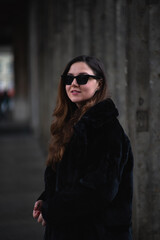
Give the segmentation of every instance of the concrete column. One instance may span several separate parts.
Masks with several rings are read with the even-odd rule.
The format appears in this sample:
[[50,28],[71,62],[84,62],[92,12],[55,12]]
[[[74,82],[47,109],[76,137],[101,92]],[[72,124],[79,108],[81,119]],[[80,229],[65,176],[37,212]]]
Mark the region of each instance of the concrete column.
[[134,206],[133,210],[134,228],[134,233],[135,239],[159,239],[160,235],[159,228],[159,219],[160,215],[158,211],[160,202],[158,186],[159,178],[158,156],[159,150],[159,126],[158,121],[159,107],[160,102],[159,99],[159,75],[158,65],[160,54],[159,36],[160,32],[158,27],[160,22],[158,13],[159,9],[159,5],[150,4],[150,6],[147,1],[132,1],[129,5],[129,23],[128,28],[129,34],[128,57],[128,112],[129,130],[132,142],[135,160],[134,175]]
[[127,52],[126,54],[127,48],[127,5],[126,1],[120,0],[116,2],[116,36],[115,34],[116,39],[115,70],[114,69],[115,75],[114,96],[116,102],[119,110],[119,117],[120,121],[125,129],[126,132],[128,132],[128,125],[127,112],[128,108],[127,101],[128,88],[127,83]]
[[40,99],[39,92],[39,87],[38,68],[38,39],[37,32],[38,28],[37,19],[37,9],[36,0],[32,1],[31,0],[29,15],[29,50],[29,59],[28,57],[29,63],[29,69],[28,67],[29,73],[29,79],[30,87],[29,85],[30,92],[29,90],[30,104],[30,123],[32,128],[36,134],[37,136],[39,133],[39,97]]
[[137,49],[136,40],[137,42],[136,33],[136,28],[134,20],[135,16],[135,9],[131,3],[131,0],[127,7],[127,14],[128,18],[127,25],[128,36],[127,51],[127,81],[128,89],[127,87],[128,95],[127,93],[128,111],[128,116],[127,114],[128,122],[129,133],[131,140],[133,153],[134,155],[134,188],[133,209],[133,232],[134,238],[132,239],[139,240],[139,210],[138,205],[139,207],[138,183],[139,183],[137,177],[138,169],[137,160],[138,156],[136,149],[137,149],[137,145],[136,126],[136,113],[137,101],[136,103],[137,97],[137,84],[136,80],[137,58]]
[[74,56],[83,55],[81,54],[89,55],[91,52],[91,44],[90,44],[93,39],[92,38],[91,26],[90,17],[91,8],[90,7],[90,0],[86,0],[80,1],[82,0],[76,0],[78,1],[73,1],[73,11],[72,11],[74,27],[73,31],[74,43]]
[[52,60],[48,54],[48,49],[49,45],[48,38],[48,27],[49,29],[48,21],[49,17],[48,12],[49,4],[48,6],[49,1],[39,0],[41,1],[37,1],[38,13],[37,19],[38,29],[38,62],[39,70],[38,68],[39,87],[38,91],[39,91],[39,129],[40,140],[45,150],[47,150],[49,137],[49,127],[50,117],[51,113],[49,113],[49,90],[50,79],[52,78],[52,74],[50,74],[48,67],[49,67],[48,62],[49,64]]
[[149,219],[150,226],[149,235],[152,237],[147,239],[153,239],[157,240],[160,239],[160,156],[160,125],[159,121],[160,117],[160,66],[159,68],[160,62],[160,13],[160,2],[155,0],[154,4],[149,4],[149,38],[150,46],[149,50],[150,62],[150,73],[149,88],[148,101],[150,102],[149,113],[149,128],[150,134],[148,152],[149,165],[148,168],[150,172],[150,175],[148,189],[150,198],[149,199],[149,211],[150,215],[148,221]]
[[105,20],[103,24],[103,54],[102,59],[104,62],[106,70],[107,78],[108,83],[109,87],[110,94],[113,99],[115,99],[115,91],[114,91],[116,83],[116,74],[115,70],[116,62],[116,7],[114,1],[110,1],[108,0],[106,1],[105,2],[104,10],[105,14]]
[[[90,40],[90,43],[92,47],[92,55],[93,55],[101,59],[103,59],[104,55],[105,44],[104,39],[104,33],[105,31],[104,26],[107,12],[105,10],[106,6],[106,2],[109,2],[107,1],[102,0],[100,1],[95,1],[93,5],[93,1],[90,1],[91,26],[92,32],[92,36]],[[109,10],[110,12],[110,9]]]
[[26,30],[26,26],[22,19],[22,22],[17,23],[16,28],[15,26],[14,44],[13,49],[14,47],[15,59],[15,106],[14,110],[13,115],[14,120],[21,122],[28,122],[29,116],[29,111],[28,92],[27,73],[27,59]]

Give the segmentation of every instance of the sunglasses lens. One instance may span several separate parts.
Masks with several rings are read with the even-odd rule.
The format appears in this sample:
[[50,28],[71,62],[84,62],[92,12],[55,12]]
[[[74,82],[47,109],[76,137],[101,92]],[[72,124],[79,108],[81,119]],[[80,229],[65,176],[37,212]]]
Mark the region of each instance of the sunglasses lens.
[[89,76],[87,75],[80,75],[78,76],[77,77],[77,83],[80,85],[85,85],[87,82],[89,78]]
[[67,75],[64,77],[65,84],[67,85],[71,85],[74,78],[73,76]]
[[76,78],[76,80],[79,86],[80,85],[85,85],[87,82],[90,76],[91,78],[91,75],[81,75],[75,76],[77,77],[70,75],[62,75],[62,78],[66,86],[67,85],[71,85],[74,79],[75,78]]

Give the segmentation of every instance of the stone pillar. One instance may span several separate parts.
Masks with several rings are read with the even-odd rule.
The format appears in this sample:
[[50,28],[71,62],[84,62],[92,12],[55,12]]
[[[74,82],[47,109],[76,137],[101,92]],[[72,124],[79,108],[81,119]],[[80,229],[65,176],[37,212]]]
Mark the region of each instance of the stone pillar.
[[126,1],[120,0],[116,2],[116,26],[115,24],[116,31],[115,35],[116,39],[115,44],[115,67],[113,71],[115,74],[114,94],[114,98],[117,104],[117,106],[119,110],[119,119],[125,130],[128,134],[128,123],[127,114],[128,108],[127,99],[128,94],[127,73],[127,39],[127,12],[126,14],[127,9],[127,5]]
[[15,29],[14,40],[13,51],[14,49],[15,77],[15,105],[13,115],[14,120],[20,122],[28,122],[29,118],[29,112],[28,91],[28,85],[29,87],[27,76],[27,59],[26,30],[26,25],[25,23],[21,18],[22,22],[17,22]]
[[114,88],[115,90],[116,80],[116,74],[115,70],[116,62],[116,6],[114,1],[105,1],[104,16],[105,16],[103,26],[103,35],[104,33],[103,40],[103,52],[102,61],[104,61],[106,73],[107,75],[107,79],[109,87],[109,91],[112,98],[114,99],[116,98]]
[[35,0],[37,1],[37,8],[38,12],[37,19],[38,32],[37,30],[38,48],[38,78],[39,84],[38,88],[39,94],[39,127],[40,131],[39,132],[40,140],[44,147],[46,151],[47,147],[49,138],[49,128],[51,117],[51,112],[49,112],[49,96],[50,92],[52,89],[50,85],[51,80],[52,82],[53,76],[51,70],[50,72],[50,68],[52,61],[51,55],[53,52],[50,48],[50,56],[48,50],[50,47],[48,39],[48,34],[49,24],[50,14],[48,14],[49,5],[49,0],[45,1],[41,0],[39,1]]
[[29,41],[28,48],[29,54],[28,61],[28,66],[29,74],[28,74],[30,86],[29,87],[30,108],[30,124],[36,135],[39,135],[39,98],[40,100],[39,91],[39,86],[38,67],[38,37],[37,33],[38,29],[37,16],[37,8],[36,1],[34,0],[35,1],[31,1],[29,15],[28,20],[29,18]]
[[159,225],[160,215],[158,211],[160,204],[160,196],[157,183],[159,182],[158,158],[159,148],[159,132],[158,116],[160,107],[159,94],[160,85],[159,80],[159,71],[157,66],[160,56],[160,46],[159,37],[160,31],[158,27],[160,23],[160,19],[158,13],[160,9],[159,4],[149,4],[150,1],[140,1],[130,1],[129,6],[128,30],[129,32],[128,57],[128,114],[129,130],[131,138],[135,160],[134,175],[134,206],[133,210],[134,230],[134,238],[142,240],[159,239],[160,237]]
[[148,202],[149,208],[148,210],[150,214],[148,219],[150,225],[149,236],[152,237],[147,239],[153,239],[157,240],[160,239],[160,125],[159,121],[160,117],[160,66],[159,68],[160,62],[160,5],[160,1],[150,1],[149,10],[149,39],[150,45],[149,49],[150,65],[149,69],[150,71],[149,87],[148,100],[150,104],[149,107],[149,126],[150,136],[148,142],[149,142],[147,155],[148,157],[148,166],[147,170],[150,172],[149,177],[148,189],[149,193],[149,197]]

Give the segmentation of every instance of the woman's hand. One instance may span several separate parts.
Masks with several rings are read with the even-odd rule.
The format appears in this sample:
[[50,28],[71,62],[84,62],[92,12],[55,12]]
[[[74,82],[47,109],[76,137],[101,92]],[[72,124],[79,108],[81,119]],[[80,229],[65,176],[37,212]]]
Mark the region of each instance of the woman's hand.
[[43,218],[41,211],[42,206],[43,202],[42,200],[37,200],[39,201],[36,201],[34,206],[33,213],[33,218],[37,219],[37,222],[42,224],[42,226],[45,226],[46,224],[45,220]]

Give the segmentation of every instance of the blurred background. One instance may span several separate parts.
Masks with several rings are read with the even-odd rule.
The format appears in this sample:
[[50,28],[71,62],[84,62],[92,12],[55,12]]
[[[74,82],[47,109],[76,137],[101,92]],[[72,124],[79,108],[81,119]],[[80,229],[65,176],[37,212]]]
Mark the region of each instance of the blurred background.
[[49,138],[49,131],[56,99],[58,82],[65,66],[70,59],[81,54],[93,55],[101,59],[105,65],[110,93],[118,108],[120,114],[119,119],[131,140],[135,160],[134,169],[133,232],[135,240],[160,240],[160,122],[160,4],[160,0],[30,0],[26,1],[20,0],[0,0],[0,240],[30,240],[43,239],[43,229],[32,217],[33,204],[43,190],[43,176]]

